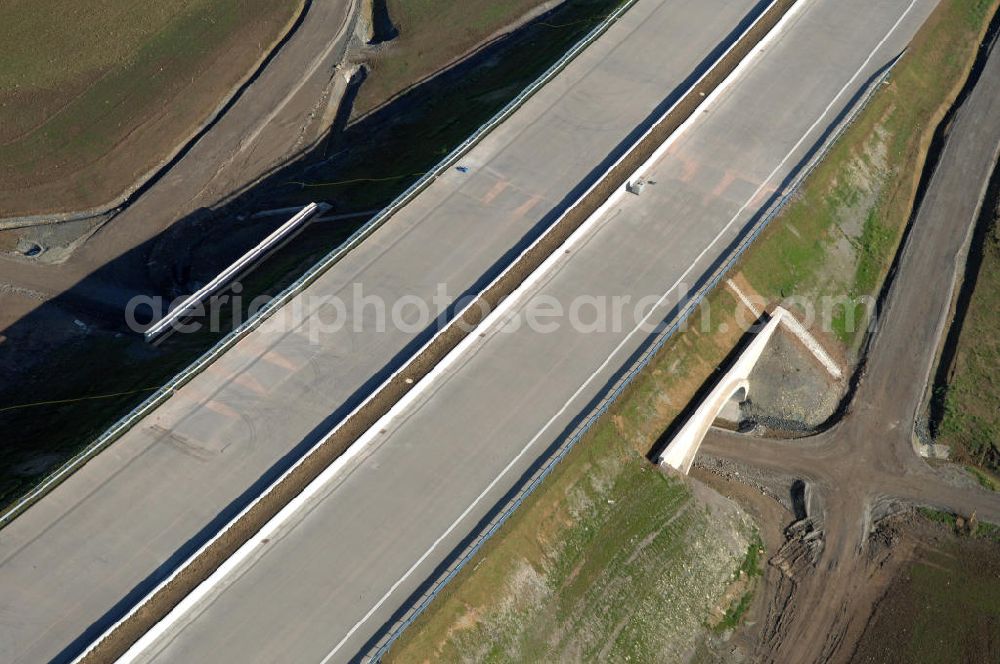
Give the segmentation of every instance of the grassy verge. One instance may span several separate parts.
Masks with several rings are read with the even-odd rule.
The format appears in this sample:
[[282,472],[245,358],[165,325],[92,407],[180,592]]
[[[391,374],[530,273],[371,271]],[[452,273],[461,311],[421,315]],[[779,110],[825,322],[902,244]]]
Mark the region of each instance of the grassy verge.
[[[678,498],[671,483],[629,455],[646,452],[734,345],[734,300],[724,291],[715,291],[703,308],[712,311],[708,328],[693,327],[674,338],[591,433],[485,547],[476,566],[467,567],[389,653],[391,661],[535,661],[541,658],[671,660],[668,648],[686,648],[705,636],[679,618],[695,610],[704,627],[721,631],[737,626],[751,602],[752,586],[737,593],[714,624],[705,621],[712,602],[677,607],[692,587],[720,602],[726,595],[722,582],[692,584],[669,571],[695,562],[674,539],[684,531],[664,534],[664,522],[684,529],[697,543],[697,502]],[[844,295],[855,299],[875,293],[884,279],[909,213],[934,129],[954,101],[975,58],[977,46],[996,2],[963,0],[942,4],[918,35],[893,78],[805,184],[798,199],[773,223],[739,266],[757,292],[773,300],[797,296]],[[850,326],[857,309],[831,316],[831,334],[851,348],[860,341],[862,325]],[[641,582],[659,588],[653,599],[635,585],[638,569],[630,564],[636,541],[649,543],[642,551],[652,573]],[[730,579],[737,581],[759,569],[758,545],[749,541],[742,564],[730,555],[729,564],[739,566]],[[690,572],[698,574],[725,564],[698,561]],[[658,641],[648,631],[651,612],[655,617]],[[717,528],[711,519],[703,528]]]
[[64,0],[9,0],[0,7],[0,38],[5,46],[0,65],[0,213],[6,216],[104,205],[160,161],[195,129],[284,33],[301,6],[301,0],[171,0],[154,3],[102,0],[81,3]]
[[920,31],[886,87],[876,97],[802,189],[798,198],[764,234],[743,267],[746,277],[759,293],[770,300],[797,296],[816,303],[830,295],[848,304],[819,310],[828,313],[824,331],[853,352],[864,335],[866,307],[863,299],[877,294],[910,214],[923,164],[936,127],[956,97],[972,65],[983,34],[997,3],[993,0],[956,0],[942,4]]
[[739,599],[728,606],[719,620],[714,625],[710,619],[709,624],[715,633],[720,634],[736,629],[750,609],[757,583],[757,579],[763,575],[762,565],[763,561],[764,545],[759,533],[755,532],[748,546],[742,563],[734,576],[737,582],[730,590],[736,592]]
[[993,524],[975,519],[967,519],[953,513],[929,508],[923,507],[918,509],[918,513],[930,522],[946,526],[957,534],[969,536],[995,542],[1000,542],[1000,525]]
[[975,478],[979,483],[981,487],[990,491],[1000,491],[1000,480],[996,476],[977,467],[973,466],[966,466],[966,468]]
[[952,446],[953,455],[956,459],[975,466],[971,470],[983,486],[995,490],[1000,484],[996,474],[1000,472],[1000,337],[996,334],[1000,323],[1000,227],[995,220],[982,248],[983,256],[973,292],[963,321],[952,371],[945,388],[943,416],[938,431],[939,441]]

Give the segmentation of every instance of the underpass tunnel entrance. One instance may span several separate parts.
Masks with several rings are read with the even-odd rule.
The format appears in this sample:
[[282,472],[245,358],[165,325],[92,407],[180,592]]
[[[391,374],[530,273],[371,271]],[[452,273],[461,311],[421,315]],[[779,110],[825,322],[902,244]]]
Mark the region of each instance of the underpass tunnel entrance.
[[735,390],[727,401],[723,405],[716,418],[732,424],[737,424],[743,419],[742,414],[742,405],[748,400],[748,387],[745,383],[737,386]]

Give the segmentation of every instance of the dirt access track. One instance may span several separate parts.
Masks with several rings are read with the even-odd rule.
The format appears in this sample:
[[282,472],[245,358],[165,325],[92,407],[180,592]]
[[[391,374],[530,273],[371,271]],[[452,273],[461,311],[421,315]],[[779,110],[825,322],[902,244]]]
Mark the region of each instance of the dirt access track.
[[771,598],[756,648],[755,661],[790,663],[850,661],[874,604],[887,584],[886,552],[870,538],[874,522],[907,504],[926,505],[1000,524],[1000,495],[976,488],[957,488],[914,453],[914,424],[926,401],[926,391],[943,332],[950,317],[958,280],[1000,150],[1000,125],[979,119],[1000,117],[1000,55],[992,48],[996,40],[980,55],[987,58],[970,79],[971,90],[957,108],[938,162],[927,167],[923,192],[884,289],[868,355],[859,370],[855,392],[844,417],[825,433],[798,440],[769,440],[712,430],[700,450],[743,476],[762,473],[766,476],[797,477],[805,482],[814,508],[787,531],[788,541],[770,561],[780,572],[776,596]]

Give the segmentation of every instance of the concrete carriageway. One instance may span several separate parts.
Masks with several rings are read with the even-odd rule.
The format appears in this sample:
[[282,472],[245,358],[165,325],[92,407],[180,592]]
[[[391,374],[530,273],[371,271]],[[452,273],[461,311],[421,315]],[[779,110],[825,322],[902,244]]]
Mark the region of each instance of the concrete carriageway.
[[462,356],[435,378],[433,386],[379,429],[358,459],[334,475],[233,570],[203,592],[198,602],[157,636],[135,661],[213,661],[221,656],[242,661],[346,661],[367,651],[370,642],[476,525],[567,430],[649,336],[633,326],[581,334],[567,324],[545,333],[523,326],[513,331],[506,323],[523,313],[533,295],[553,297],[567,308],[580,294],[653,296],[658,303],[648,317],[666,317],[687,294],[680,282],[696,282],[724,253],[867,82],[903,49],[936,3],[930,1],[806,0],[774,39],[696,121],[651,164],[643,194],[617,198],[567,252],[554,254],[548,272],[472,339]]
[[[115,443],[0,532],[0,662],[66,661],[81,651],[205,542],[349,412],[433,331],[391,326],[381,330],[373,316],[360,314],[332,333],[312,334],[328,327],[330,309],[316,304],[331,296],[351,303],[355,286],[389,304],[413,295],[432,303],[441,284],[453,298],[479,289],[554,218],[636,134],[686,92],[693,81],[767,5],[753,0],[639,0],[622,18],[464,157],[469,173],[448,171],[285,308],[299,317],[275,316],[248,336]],[[170,208],[169,189],[184,181],[180,171],[160,182],[152,199],[143,197],[133,211]],[[367,535],[408,531],[377,520],[367,522],[349,558],[371,548]],[[465,465],[428,454],[424,458],[460,481]],[[689,264],[703,238],[697,237],[678,254],[679,263]],[[419,489],[403,475],[383,497]],[[410,514],[393,510],[411,526],[420,526],[418,498]],[[339,505],[365,505],[366,497],[348,497]],[[417,558],[407,548],[400,548],[398,562]],[[471,473],[467,489],[482,483],[483,475]],[[481,471],[496,475],[494,467],[482,464]],[[442,496],[456,487],[442,482]],[[445,502],[457,504],[463,497],[455,494]],[[389,464],[401,472],[408,462]],[[370,580],[373,592],[382,580]]]

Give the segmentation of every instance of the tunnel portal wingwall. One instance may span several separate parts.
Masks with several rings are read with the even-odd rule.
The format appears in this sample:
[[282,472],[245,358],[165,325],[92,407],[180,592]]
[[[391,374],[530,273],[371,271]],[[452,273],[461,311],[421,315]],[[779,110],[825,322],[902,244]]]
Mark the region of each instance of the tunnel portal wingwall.
[[790,314],[781,307],[776,307],[767,324],[755,337],[733,365],[704,399],[662,451],[657,461],[661,465],[668,465],[685,474],[689,472],[702,441],[718,415],[730,400],[742,391],[743,401],[750,395],[749,375],[759,360],[775,331]]

